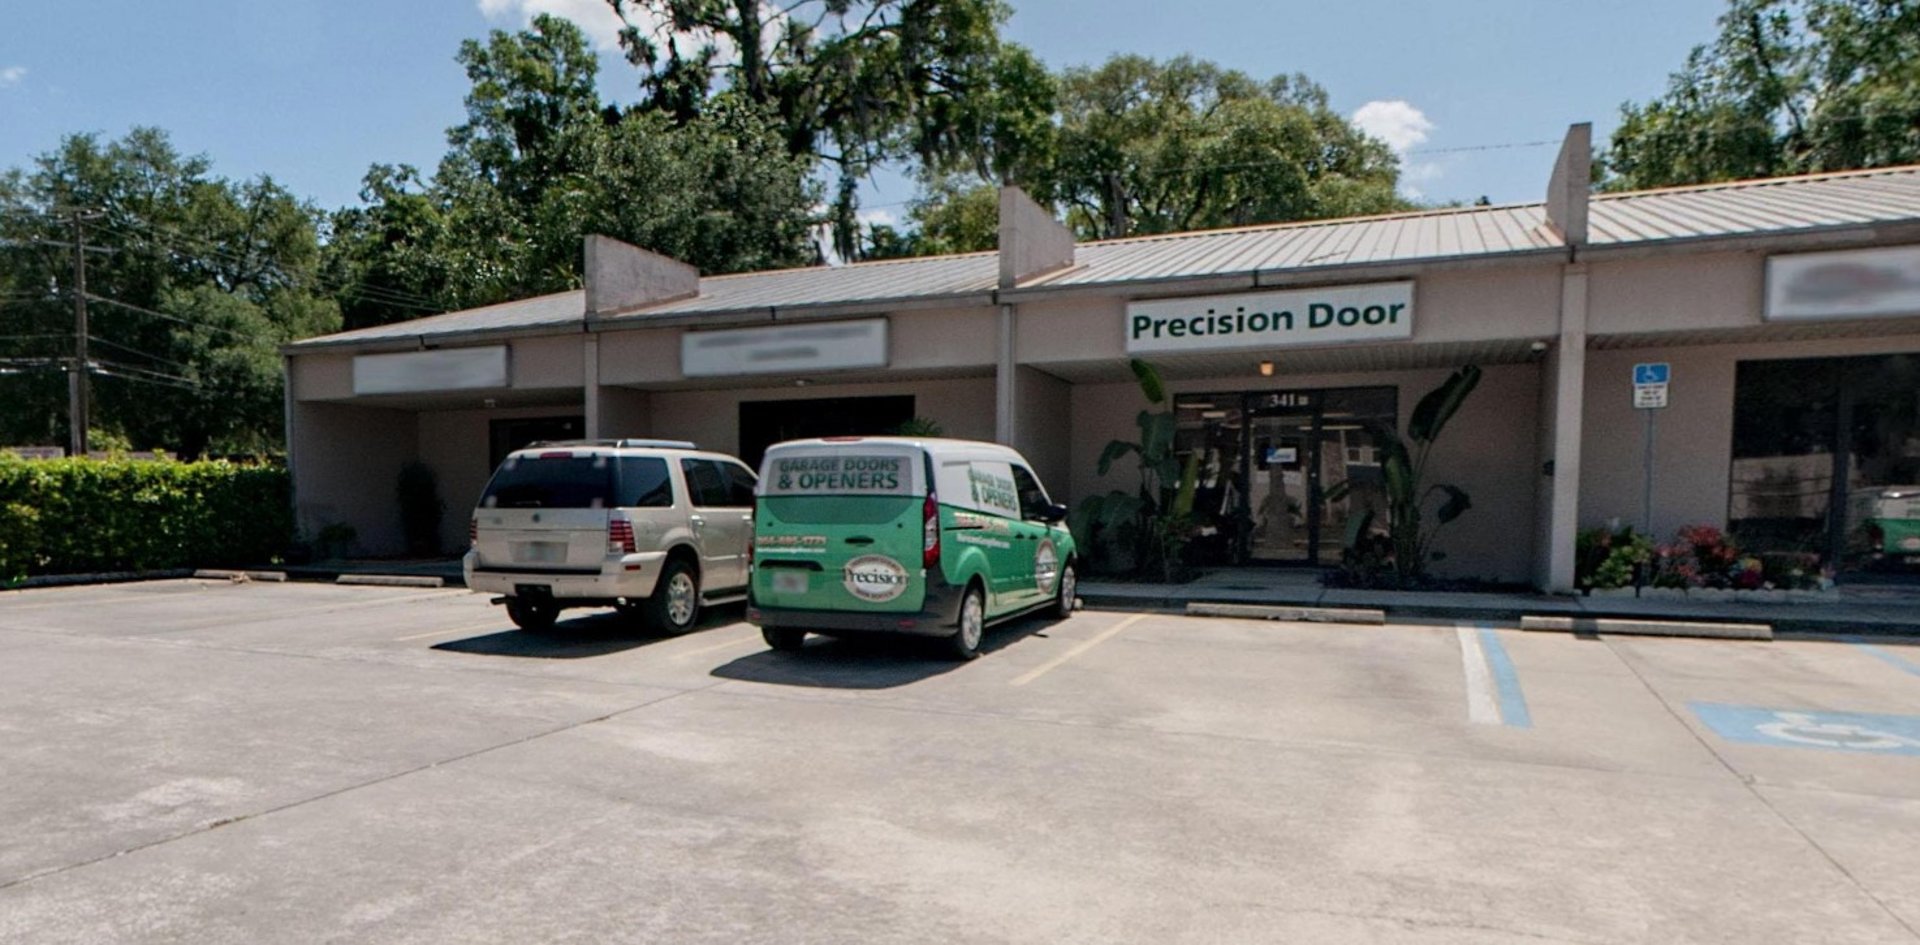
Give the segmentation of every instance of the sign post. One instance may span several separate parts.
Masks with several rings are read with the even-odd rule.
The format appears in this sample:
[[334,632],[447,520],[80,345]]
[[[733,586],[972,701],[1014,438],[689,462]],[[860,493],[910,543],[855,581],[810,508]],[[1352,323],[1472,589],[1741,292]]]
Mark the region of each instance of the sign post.
[[1652,521],[1652,503],[1654,472],[1654,448],[1656,429],[1656,412],[1669,404],[1670,364],[1664,362],[1636,363],[1633,367],[1633,407],[1645,413],[1645,434],[1643,456],[1643,533],[1651,538],[1653,530]]

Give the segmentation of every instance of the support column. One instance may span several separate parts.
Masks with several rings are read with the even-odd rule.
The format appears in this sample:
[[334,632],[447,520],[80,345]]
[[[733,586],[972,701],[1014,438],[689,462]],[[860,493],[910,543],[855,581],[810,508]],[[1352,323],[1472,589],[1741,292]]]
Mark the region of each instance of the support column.
[[1017,408],[1017,372],[1015,356],[1015,330],[1016,308],[1013,304],[1000,304],[998,316],[998,337],[996,367],[996,389],[995,440],[1000,443],[1010,445],[1015,444]]
[[1552,376],[1543,378],[1543,383],[1553,384],[1553,414],[1551,420],[1551,460],[1554,470],[1546,485],[1550,492],[1545,554],[1545,589],[1557,592],[1575,591],[1575,541],[1579,525],[1579,499],[1581,475],[1581,446],[1583,429],[1588,280],[1585,264],[1568,264],[1563,276],[1560,331],[1554,356]]
[[598,373],[599,364],[597,334],[590,333],[585,336],[583,345],[584,425],[584,437],[589,440],[602,438],[601,395]]

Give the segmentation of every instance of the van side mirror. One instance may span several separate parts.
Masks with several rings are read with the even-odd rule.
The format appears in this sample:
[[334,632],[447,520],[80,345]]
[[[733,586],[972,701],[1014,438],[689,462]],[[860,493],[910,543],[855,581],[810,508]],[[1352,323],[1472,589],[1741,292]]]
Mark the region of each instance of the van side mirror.
[[1037,513],[1037,518],[1041,521],[1051,524],[1057,524],[1065,520],[1069,514],[1068,508],[1063,505],[1050,503],[1041,507]]

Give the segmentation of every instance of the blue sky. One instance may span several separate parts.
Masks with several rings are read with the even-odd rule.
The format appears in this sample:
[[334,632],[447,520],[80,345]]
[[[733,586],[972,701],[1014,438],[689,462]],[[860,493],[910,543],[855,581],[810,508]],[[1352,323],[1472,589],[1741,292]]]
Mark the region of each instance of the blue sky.
[[[569,14],[605,43],[604,93],[618,101],[632,98],[632,71],[618,56],[600,0],[182,0],[0,0],[0,167],[21,166],[72,131],[93,131],[116,137],[138,123],[165,127],[182,150],[210,155],[218,173],[235,178],[267,174],[326,208],[355,202],[361,176],[374,161],[433,166],[444,150],[444,129],[460,120],[466,80],[452,58],[460,40],[522,25],[536,10]],[[1543,193],[1553,146],[1527,143],[1558,140],[1569,122],[1591,120],[1602,142],[1622,102],[1656,95],[1693,45],[1709,41],[1724,0],[1459,0],[1455,2],[1170,0],[1022,0],[1006,30],[1053,67],[1097,63],[1116,51],[1164,57],[1187,52],[1261,76],[1302,71],[1328,89],[1333,105],[1405,152],[1404,189],[1426,200],[1535,200]],[[867,188],[874,216],[895,214],[912,189],[891,177]]]

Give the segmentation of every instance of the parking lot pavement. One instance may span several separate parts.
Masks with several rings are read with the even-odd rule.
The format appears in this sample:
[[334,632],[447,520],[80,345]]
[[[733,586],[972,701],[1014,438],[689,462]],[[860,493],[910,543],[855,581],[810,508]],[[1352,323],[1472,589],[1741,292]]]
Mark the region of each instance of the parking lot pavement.
[[1006,626],[972,664],[945,663],[910,641],[816,641],[800,654],[768,652],[734,607],[711,614],[700,631],[668,640],[635,634],[609,615],[582,615],[543,635],[518,632],[482,596],[453,591],[180,581],[0,594],[0,942],[582,941],[763,942],[1920,942],[1920,644],[1839,639],[1755,643],[1578,637],[1464,626],[1347,627],[1100,612]]

